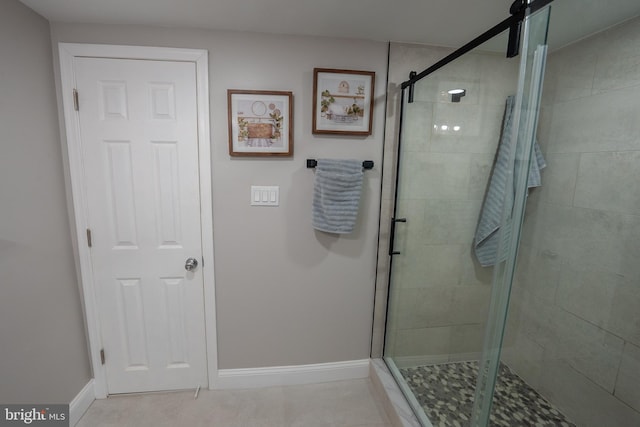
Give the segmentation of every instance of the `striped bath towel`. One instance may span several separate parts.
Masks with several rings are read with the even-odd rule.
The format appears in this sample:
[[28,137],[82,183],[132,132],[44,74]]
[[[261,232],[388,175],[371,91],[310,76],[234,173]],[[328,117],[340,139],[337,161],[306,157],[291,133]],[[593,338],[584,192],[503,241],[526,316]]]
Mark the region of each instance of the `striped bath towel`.
[[356,223],[363,181],[362,161],[352,160],[318,159],[315,173],[314,190],[312,209],[312,224],[315,229],[330,233],[347,234],[352,232]]
[[[512,207],[514,203],[514,189],[507,189],[510,150],[511,150],[511,138],[515,100],[512,95],[507,98],[501,139],[499,145],[497,154],[487,193],[482,207],[474,241],[474,248],[476,256],[482,266],[488,266],[495,265],[498,260],[498,236],[504,206]],[[540,186],[541,182],[540,170],[546,166],[545,162],[537,142],[534,143],[534,153],[531,157],[528,180],[528,188]],[[503,233],[505,242],[509,240],[509,233]]]

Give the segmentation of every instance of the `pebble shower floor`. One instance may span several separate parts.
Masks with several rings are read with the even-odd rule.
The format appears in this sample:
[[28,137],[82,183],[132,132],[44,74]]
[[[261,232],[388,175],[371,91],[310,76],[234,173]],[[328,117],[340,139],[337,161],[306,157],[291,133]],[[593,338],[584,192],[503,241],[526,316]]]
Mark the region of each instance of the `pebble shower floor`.
[[[402,375],[426,413],[434,427],[468,427],[473,405],[475,388],[478,371],[478,362],[472,361],[400,369]],[[505,365],[501,363],[490,418],[489,426],[512,427],[576,427],[565,416]]]

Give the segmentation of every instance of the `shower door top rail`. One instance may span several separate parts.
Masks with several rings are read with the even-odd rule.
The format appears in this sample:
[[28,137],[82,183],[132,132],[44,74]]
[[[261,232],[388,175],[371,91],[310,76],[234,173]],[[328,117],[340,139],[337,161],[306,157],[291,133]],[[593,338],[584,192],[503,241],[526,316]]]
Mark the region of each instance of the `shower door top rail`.
[[[507,29],[511,29],[509,36],[509,45],[507,51],[507,57],[513,57],[518,55],[518,46],[520,39],[520,25],[526,16],[533,13],[555,0],[533,0],[527,5],[525,0],[517,0],[511,5],[510,12],[512,15],[455,51],[421,72],[420,73],[412,72],[409,79],[401,84],[401,89],[405,89],[412,86],[417,82],[432,73],[484,43]],[[409,102],[413,101],[409,95]]]

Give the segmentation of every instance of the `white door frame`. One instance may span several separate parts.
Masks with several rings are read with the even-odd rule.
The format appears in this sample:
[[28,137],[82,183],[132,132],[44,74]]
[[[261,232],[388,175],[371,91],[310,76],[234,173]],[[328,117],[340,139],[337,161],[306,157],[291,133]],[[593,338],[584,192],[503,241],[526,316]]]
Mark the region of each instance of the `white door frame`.
[[211,165],[209,118],[208,56],[207,50],[171,48],[63,43],[59,43],[59,49],[63,105],[70,178],[78,252],[77,262],[80,267],[81,283],[85,309],[85,318],[88,335],[91,363],[94,377],[96,398],[104,398],[108,395],[105,366],[101,363],[100,351],[102,347],[101,332],[91,259],[86,238],[87,222],[87,198],[84,184],[84,167],[81,146],[79,115],[75,110],[73,95],[76,79],[73,58],[80,57],[177,61],[196,63],[198,145],[199,153],[199,163],[201,235],[204,264],[202,272],[203,276],[208,378],[208,387],[213,388],[218,378],[214,272]]

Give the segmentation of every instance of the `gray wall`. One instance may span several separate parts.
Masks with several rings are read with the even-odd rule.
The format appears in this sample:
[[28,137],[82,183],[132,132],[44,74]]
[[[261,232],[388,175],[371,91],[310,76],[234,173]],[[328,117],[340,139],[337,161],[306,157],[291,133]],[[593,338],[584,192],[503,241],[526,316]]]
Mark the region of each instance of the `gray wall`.
[[[222,369],[309,364],[368,358],[370,353],[383,139],[387,43],[324,38],[298,37],[219,31],[176,29],[130,26],[107,26],[52,23],[52,34],[55,56],[57,42],[96,43],[163,46],[208,49],[209,55],[214,221],[214,233],[219,365]],[[285,159],[231,158],[228,153],[227,117],[227,89],[285,90],[294,92],[294,157]],[[336,136],[314,137],[311,132],[313,67],[376,71],[375,109],[372,137],[352,138]],[[313,231],[310,212],[314,172],[305,167],[306,157],[315,158],[326,157],[368,159],[376,161],[376,169],[366,172],[358,226],[353,234],[341,237]],[[280,206],[276,208],[250,207],[249,192],[252,185],[280,185]]]
[[640,45],[640,19],[636,19],[554,52],[548,58],[538,136],[548,164],[543,173],[543,185],[532,192],[528,204],[508,324],[505,360],[529,383],[563,410],[573,421],[582,426],[639,426],[640,422],[640,257],[640,75],[638,49]]
[[15,0],[3,0],[0,4],[0,158],[0,358],[0,403],[69,403],[91,378],[87,354],[82,312],[70,238],[56,108],[49,26],[47,21]]

